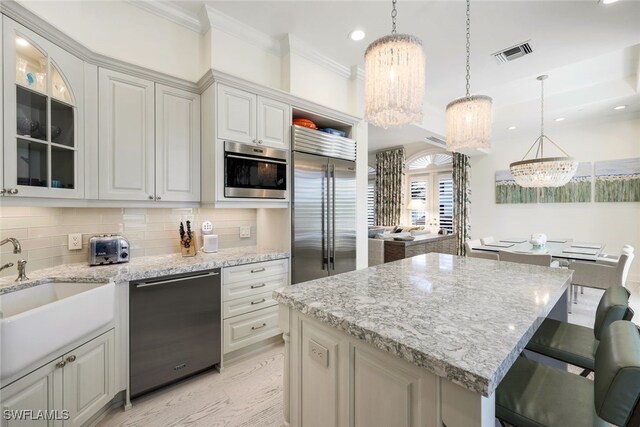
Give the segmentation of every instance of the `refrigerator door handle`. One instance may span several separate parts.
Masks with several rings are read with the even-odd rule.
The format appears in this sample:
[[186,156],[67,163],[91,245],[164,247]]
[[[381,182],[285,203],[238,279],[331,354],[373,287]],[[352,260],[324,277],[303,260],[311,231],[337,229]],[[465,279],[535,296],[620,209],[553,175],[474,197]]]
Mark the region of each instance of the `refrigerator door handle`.
[[328,224],[328,215],[325,215],[325,209],[328,209],[328,200],[329,199],[325,200],[324,195],[325,190],[328,195],[329,176],[328,165],[325,165],[324,170],[324,175],[322,179],[322,196],[321,217],[322,231],[321,230],[322,237],[322,270],[329,269],[329,265],[327,257],[328,250],[327,243],[328,237],[328,233],[327,226],[325,226],[325,221],[326,219]]
[[332,187],[331,205],[332,213],[331,218],[332,222],[331,233],[331,253],[330,255],[331,269],[335,271],[335,265],[336,243],[336,196],[336,183],[335,168],[335,164],[331,164],[331,189]]

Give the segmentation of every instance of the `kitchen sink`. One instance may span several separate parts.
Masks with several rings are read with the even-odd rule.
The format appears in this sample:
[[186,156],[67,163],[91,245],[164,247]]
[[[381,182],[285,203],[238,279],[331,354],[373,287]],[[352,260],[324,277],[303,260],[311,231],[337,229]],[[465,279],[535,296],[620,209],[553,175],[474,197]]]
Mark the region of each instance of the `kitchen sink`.
[[114,319],[115,296],[115,283],[75,283],[61,282],[44,284],[5,294],[0,295],[0,371],[0,381],[7,379],[37,362],[49,362],[44,357],[51,356],[54,360],[57,351],[110,322]]

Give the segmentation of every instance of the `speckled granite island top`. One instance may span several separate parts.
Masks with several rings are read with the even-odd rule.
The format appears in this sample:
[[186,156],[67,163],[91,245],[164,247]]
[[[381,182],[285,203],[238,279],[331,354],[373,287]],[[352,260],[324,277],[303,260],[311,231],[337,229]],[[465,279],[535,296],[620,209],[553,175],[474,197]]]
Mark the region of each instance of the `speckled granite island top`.
[[570,270],[430,253],[394,262],[304,283],[275,291],[273,296],[278,302],[426,369],[457,384],[487,396],[493,392],[537,328],[566,290],[573,274]]
[[66,264],[55,267],[33,271],[29,271],[27,266],[27,276],[31,279],[21,282],[14,282],[15,277],[11,276],[0,279],[0,294],[6,293],[50,282],[113,282],[118,283],[176,274],[180,274],[223,267],[266,261],[290,257],[288,252],[252,247],[242,247],[230,249],[222,249],[215,253],[205,253],[199,252],[195,257],[183,257],[179,254],[140,257],[134,258],[128,263],[116,264],[101,266],[90,266],[86,263]]

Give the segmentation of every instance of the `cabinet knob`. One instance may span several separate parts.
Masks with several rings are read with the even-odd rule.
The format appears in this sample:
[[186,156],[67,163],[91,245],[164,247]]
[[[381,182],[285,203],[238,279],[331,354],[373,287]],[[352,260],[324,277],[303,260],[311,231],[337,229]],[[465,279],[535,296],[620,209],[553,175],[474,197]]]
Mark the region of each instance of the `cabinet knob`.
[[258,140],[258,144],[263,144],[263,141],[262,140]]
[[4,195],[6,193],[6,189],[2,188],[1,190],[0,188],[0,195]]
[[157,195],[156,200],[161,200],[161,198],[162,197],[158,196]]
[[66,362],[65,361],[61,361],[59,362],[55,365],[57,369],[58,368],[63,368],[66,364]]
[[14,188],[7,190],[8,194],[13,195],[18,194],[18,189]]
[[70,355],[72,356],[67,357],[66,361],[67,363],[71,363],[75,361],[76,360],[76,356],[74,355]]
[[153,200],[155,198],[151,195],[149,195],[148,198],[149,200]]

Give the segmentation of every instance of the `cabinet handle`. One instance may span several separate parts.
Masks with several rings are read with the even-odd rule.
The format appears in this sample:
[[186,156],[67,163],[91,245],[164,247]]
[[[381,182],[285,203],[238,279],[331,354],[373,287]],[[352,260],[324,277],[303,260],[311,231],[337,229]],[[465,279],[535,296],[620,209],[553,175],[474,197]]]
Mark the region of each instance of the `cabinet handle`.
[[158,196],[157,195],[156,200],[161,200],[161,198],[162,197]]
[[266,300],[264,297],[263,299],[255,301],[253,301],[252,300],[251,305],[259,304],[265,302]]
[[155,198],[151,195],[149,195],[148,198],[149,200],[153,200]]
[[0,195],[4,195],[6,193],[6,189],[2,188],[1,190],[0,188]]
[[61,361],[59,362],[55,365],[57,369],[58,368],[63,368],[66,364],[66,362],[65,361]]
[[256,330],[260,329],[264,327],[266,327],[267,324],[266,323],[262,323],[262,325],[258,326],[252,326],[251,328],[252,330]]
[[71,363],[75,361],[76,360],[76,356],[74,355],[69,356],[66,360],[66,362]]
[[261,288],[266,286],[266,283],[263,283],[259,285],[251,285],[251,289]]
[[8,194],[13,195],[18,194],[18,189],[13,188],[8,190]]
[[264,268],[253,269],[252,268],[251,273],[255,273],[262,272],[266,270],[266,268],[262,267]]

